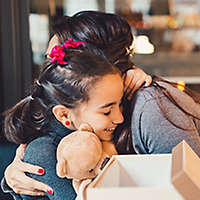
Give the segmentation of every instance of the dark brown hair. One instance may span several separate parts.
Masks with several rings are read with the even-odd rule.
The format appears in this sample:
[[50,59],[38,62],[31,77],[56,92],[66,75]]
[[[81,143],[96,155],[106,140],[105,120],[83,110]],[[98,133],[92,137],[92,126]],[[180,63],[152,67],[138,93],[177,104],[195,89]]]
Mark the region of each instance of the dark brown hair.
[[53,29],[59,40],[61,44],[65,42],[69,36],[74,40],[83,41],[87,43],[84,47],[84,49],[90,52],[103,57],[113,64],[122,72],[126,71],[126,70],[131,68],[133,64],[130,60],[127,52],[127,48],[129,48],[133,41],[133,37],[132,33],[131,28],[126,20],[122,17],[118,15],[106,13],[95,11],[81,11],[71,17],[65,16],[57,18],[53,27]]
[[36,138],[44,134],[41,130],[52,116],[51,108],[56,105],[62,104],[68,108],[74,108],[82,102],[88,101],[88,92],[95,83],[105,75],[110,74],[120,74],[120,72],[108,62],[100,57],[101,56],[94,55],[88,52],[84,52],[80,50],[66,52],[65,59],[69,64],[61,65],[56,62],[52,63],[50,62],[46,62],[44,67],[41,72],[39,78],[35,83],[31,92],[30,95],[21,101],[13,107],[4,113],[5,118],[4,123],[4,130],[6,138],[11,142],[20,143],[27,143]]

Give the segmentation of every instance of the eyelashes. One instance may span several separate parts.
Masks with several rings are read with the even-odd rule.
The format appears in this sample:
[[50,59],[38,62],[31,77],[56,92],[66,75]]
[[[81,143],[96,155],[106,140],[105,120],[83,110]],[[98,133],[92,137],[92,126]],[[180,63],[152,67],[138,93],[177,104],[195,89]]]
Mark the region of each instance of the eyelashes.
[[105,115],[106,116],[107,116],[112,112],[110,111],[103,114]]

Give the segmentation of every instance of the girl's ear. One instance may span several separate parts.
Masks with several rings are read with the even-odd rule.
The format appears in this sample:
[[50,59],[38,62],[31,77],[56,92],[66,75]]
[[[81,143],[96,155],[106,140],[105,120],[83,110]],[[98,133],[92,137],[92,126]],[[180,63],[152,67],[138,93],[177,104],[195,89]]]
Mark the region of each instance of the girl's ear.
[[51,51],[55,45],[59,45],[59,40],[57,36],[58,35],[55,35],[50,39],[46,53],[46,55],[50,54]]
[[62,105],[57,105],[53,107],[52,110],[53,113],[56,119],[60,122],[65,126],[66,126],[66,121],[70,121],[69,116],[69,109]]

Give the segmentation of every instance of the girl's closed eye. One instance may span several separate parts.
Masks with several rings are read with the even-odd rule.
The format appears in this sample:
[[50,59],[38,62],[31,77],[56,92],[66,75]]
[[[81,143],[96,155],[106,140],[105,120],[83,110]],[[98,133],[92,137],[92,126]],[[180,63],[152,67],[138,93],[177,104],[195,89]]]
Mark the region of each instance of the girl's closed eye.
[[108,116],[111,112],[112,111],[107,111],[109,112],[105,112],[104,115]]

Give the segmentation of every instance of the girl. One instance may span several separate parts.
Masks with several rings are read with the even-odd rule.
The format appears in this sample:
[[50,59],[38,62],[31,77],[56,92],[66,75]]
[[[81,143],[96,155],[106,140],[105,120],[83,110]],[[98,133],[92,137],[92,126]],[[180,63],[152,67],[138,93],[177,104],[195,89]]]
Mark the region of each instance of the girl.
[[[55,34],[53,38],[50,40],[49,45],[47,52],[47,57],[54,45],[59,44],[65,42],[66,38],[70,37],[76,40],[87,41],[87,45],[81,47],[82,48],[108,59],[110,62],[115,64],[123,73],[124,80],[125,84],[125,92],[129,98],[135,90],[142,85],[144,81],[146,81],[145,85],[148,86],[151,82],[151,77],[147,75],[141,70],[137,68],[133,67],[133,63],[129,59],[133,50],[132,43],[133,36],[132,36],[130,27],[126,21],[121,17],[117,15],[109,14],[93,11],[84,11],[79,13],[78,13],[71,17],[63,17],[59,18],[54,27]],[[9,186],[13,188],[16,193],[23,193],[31,195],[40,195],[42,191],[50,190],[50,187],[40,182],[32,180],[26,177],[24,173],[24,168],[27,172],[39,174],[38,172],[44,172],[42,168],[37,166],[33,166],[27,163],[22,163],[20,158],[23,158],[23,153],[24,147],[20,147],[17,151],[17,155],[21,155],[18,157],[16,157],[12,165],[9,166],[5,172],[5,175]],[[5,183],[3,178],[2,185],[5,191],[11,191],[9,187]],[[26,184],[22,181],[25,180]]]
[[[155,78],[151,86],[147,88],[142,88],[136,93],[130,101],[124,99],[123,103],[124,107],[124,123],[118,126],[114,133],[114,140],[119,153],[140,153],[144,154],[149,153],[170,153],[173,147],[183,140],[186,140],[189,145],[193,148],[198,155],[200,154],[200,139],[199,135],[200,129],[200,115],[199,111],[200,95],[192,91],[185,90],[181,91],[176,88],[177,85]],[[64,18],[61,23],[56,26],[57,39],[60,41],[67,36],[71,35],[76,38],[81,39],[88,42],[87,50],[105,57],[118,68],[124,71],[132,66],[131,57],[133,51],[131,46],[133,37],[129,25],[124,19],[117,15],[101,13],[92,11],[84,11],[74,15],[77,17]],[[19,189],[25,193],[32,193],[37,194],[38,190],[45,191],[47,186],[41,183],[36,182],[33,180],[26,180],[24,172],[26,171],[36,173],[38,166],[31,166],[21,162],[20,157],[23,157],[23,147],[21,147],[21,154],[17,153],[16,160],[6,169],[6,179],[10,186],[15,189]],[[30,184],[25,185],[24,180]],[[64,27],[60,24],[67,24]],[[130,73],[129,69],[126,74]],[[15,177],[18,173],[18,178]]]
[[[45,168],[45,172],[44,176],[40,176],[28,175],[49,184],[55,191],[47,190],[46,195],[41,199],[67,199],[74,199],[76,195],[69,179],[62,179],[57,176],[55,171],[56,163],[56,149],[59,142],[64,136],[79,128],[80,124],[85,123],[90,124],[93,128],[95,133],[101,140],[110,141],[113,137],[113,132],[117,125],[123,122],[123,117],[120,109],[120,105],[123,94],[123,83],[120,72],[108,62],[99,56],[79,50],[81,45],[86,45],[81,42],[73,41],[70,39],[61,46],[55,46],[50,54],[51,62],[45,66],[40,74],[39,78],[33,86],[33,90],[31,94],[5,113],[5,135],[10,142],[21,143],[28,143],[24,156],[24,161],[34,164],[39,164]],[[16,199],[38,199],[35,196],[19,195],[12,193]]]

